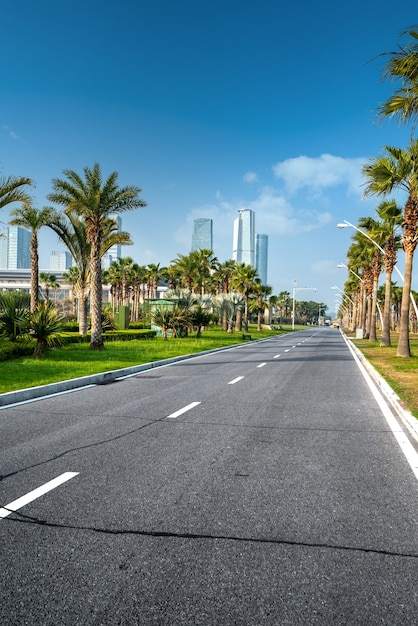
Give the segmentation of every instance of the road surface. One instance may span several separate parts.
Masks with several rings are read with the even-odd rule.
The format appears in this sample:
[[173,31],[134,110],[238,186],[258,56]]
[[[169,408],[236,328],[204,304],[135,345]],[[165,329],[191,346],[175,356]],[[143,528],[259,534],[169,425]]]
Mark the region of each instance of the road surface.
[[291,626],[320,624],[411,625],[418,624],[418,482],[411,457],[407,458],[388,422],[343,337],[336,328],[314,328],[202,356],[113,382],[0,409],[0,458],[1,624],[84,625],[212,625]]

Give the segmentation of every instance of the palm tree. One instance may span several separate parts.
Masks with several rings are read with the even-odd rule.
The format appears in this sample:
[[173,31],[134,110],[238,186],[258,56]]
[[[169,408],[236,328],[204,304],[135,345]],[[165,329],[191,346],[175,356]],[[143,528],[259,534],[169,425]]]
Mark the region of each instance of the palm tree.
[[147,274],[147,278],[149,285],[150,297],[156,299],[158,295],[158,286],[160,279],[164,276],[166,272],[166,268],[160,267],[160,263],[156,264],[151,263],[146,267]]
[[402,226],[402,209],[397,205],[396,201],[393,199],[381,202],[376,209],[377,214],[381,220],[378,227],[381,232],[382,240],[382,246],[384,251],[385,279],[385,295],[383,315],[383,325],[381,343],[382,346],[391,346],[391,341],[390,329],[391,323],[391,295],[392,277],[393,271],[396,265],[397,255],[397,251],[401,245],[400,237],[396,234],[396,230]]
[[244,332],[248,333],[248,321],[249,299],[251,294],[255,291],[260,280],[256,269],[251,265],[243,263],[239,263],[237,266],[236,271],[231,281],[231,286],[244,296]]
[[38,306],[39,298],[39,265],[38,242],[38,233],[41,228],[50,224],[54,218],[55,212],[48,207],[40,210],[36,209],[29,203],[25,203],[20,207],[13,210],[10,214],[12,218],[9,222],[13,225],[29,229],[31,232],[30,247],[31,269],[31,285],[30,289],[31,297],[31,311],[34,312]]
[[49,304],[49,289],[56,289],[60,287],[57,281],[56,275],[46,272],[41,272],[39,275],[40,284],[44,286],[45,294],[45,304]]
[[395,52],[390,52],[390,58],[383,72],[383,78],[393,80],[399,80],[401,85],[379,108],[379,115],[384,116],[397,117],[400,122],[406,122],[412,120],[415,126],[418,115],[418,32],[416,25],[409,30],[405,31],[403,35],[407,34],[412,38],[406,45],[402,46]]
[[127,186],[120,188],[117,183],[118,179],[118,172],[113,172],[103,183],[100,166],[96,163],[92,169],[84,167],[84,179],[73,170],[63,170],[67,180],[54,179],[52,183],[54,191],[48,197],[49,201],[64,207],[67,213],[76,213],[86,224],[87,241],[90,245],[91,299],[91,317],[92,323],[90,349],[103,349],[104,345],[102,335],[101,319],[102,307],[102,271],[101,264],[103,229],[110,216],[116,214],[146,206],[146,202],[139,197],[141,189],[135,186]]
[[[78,303],[77,317],[78,317],[80,335],[87,335],[87,306],[90,290],[90,265],[91,247],[88,239],[86,223],[71,211],[67,213],[54,213],[53,217],[48,225],[65,245],[71,254],[77,270],[73,269],[71,280],[75,297]],[[129,234],[125,231],[119,232],[118,226],[113,218],[103,222],[103,228],[101,246],[101,253],[102,257],[114,244],[131,245],[132,241]]]
[[409,151],[394,147],[385,146],[385,153],[382,157],[372,158],[363,168],[363,172],[366,177],[367,183],[365,195],[377,195],[384,196],[399,188],[406,191],[408,195],[403,212],[403,247],[405,254],[405,267],[400,326],[399,341],[397,351],[397,356],[404,357],[410,357],[409,326],[409,320],[410,298],[414,252],[418,243],[417,231],[418,223],[418,165],[418,141],[411,141]]
[[256,299],[257,319],[257,330],[261,332],[261,319],[264,312],[268,303],[268,297],[272,292],[272,286],[262,285],[261,283],[257,283],[254,291],[254,295]]
[[187,255],[178,254],[177,258],[172,260],[171,262],[178,273],[181,277],[181,286],[187,288],[190,292],[194,291],[196,284],[197,273],[196,260],[191,253]]
[[0,294],[0,336],[6,337],[13,342],[16,340],[17,336],[21,334],[21,324],[23,316],[29,311],[30,305],[30,296],[27,292],[13,291],[7,291]]
[[25,177],[18,177],[11,176],[7,177],[0,177],[0,209],[10,204],[17,202],[23,203],[25,205],[31,205],[31,198],[25,189],[25,187],[33,185],[33,181],[29,178]]
[[57,310],[50,304],[43,303],[38,305],[37,309],[25,317],[22,322],[22,330],[31,337],[36,339],[36,344],[34,356],[39,357],[43,357],[47,348],[61,345],[66,342],[61,333],[63,329],[63,324],[64,320],[59,314]]

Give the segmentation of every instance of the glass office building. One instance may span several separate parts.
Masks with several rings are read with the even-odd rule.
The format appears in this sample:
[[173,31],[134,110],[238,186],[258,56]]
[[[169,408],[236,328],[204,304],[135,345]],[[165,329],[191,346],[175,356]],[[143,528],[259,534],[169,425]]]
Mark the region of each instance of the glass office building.
[[199,218],[194,220],[193,230],[192,237],[192,246],[191,250],[196,251],[202,249],[209,250],[213,251],[213,220],[205,218]]
[[263,285],[267,285],[267,278],[268,256],[268,235],[264,234],[256,234],[256,268],[258,272],[260,278]]
[[0,241],[0,267],[3,269],[26,269],[30,268],[30,247],[31,233],[28,229],[18,226],[9,226]]

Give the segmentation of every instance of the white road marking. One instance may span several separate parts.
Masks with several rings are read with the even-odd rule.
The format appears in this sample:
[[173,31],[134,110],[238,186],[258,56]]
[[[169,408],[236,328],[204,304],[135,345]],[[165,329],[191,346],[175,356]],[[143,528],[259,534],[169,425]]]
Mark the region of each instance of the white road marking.
[[285,351],[286,353],[289,352],[290,349],[286,349]]
[[385,418],[392,432],[417,479],[418,479],[418,454],[401,427],[398,423],[388,405],[366,369],[363,365],[355,352],[345,337],[344,338],[355,360],[373,395]]
[[280,357],[280,354],[276,355],[272,358],[276,359]]
[[240,376],[227,383],[230,385],[232,385],[238,382],[244,378],[244,376]]
[[48,492],[64,483],[79,474],[78,472],[66,472],[32,491],[27,494],[8,504],[4,507],[0,508],[0,518],[4,518]]
[[200,402],[192,402],[192,403],[167,416],[167,418],[175,418],[190,410],[200,404],[202,403]]
[[260,364],[256,367],[259,368],[260,368],[266,365],[266,362]]

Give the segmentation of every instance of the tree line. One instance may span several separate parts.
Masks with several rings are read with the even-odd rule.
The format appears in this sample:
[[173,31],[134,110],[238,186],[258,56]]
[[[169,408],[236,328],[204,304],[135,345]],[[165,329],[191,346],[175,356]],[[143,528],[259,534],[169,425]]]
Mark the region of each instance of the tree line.
[[[409,334],[412,319],[416,330],[417,311],[416,300],[411,289],[414,252],[418,242],[418,142],[413,135],[418,118],[418,31],[415,25],[402,34],[409,37],[408,41],[394,52],[387,53],[388,58],[382,77],[394,81],[397,87],[392,94],[378,109],[378,116],[396,118],[402,123],[412,122],[408,147],[403,148],[385,145],[381,155],[369,159],[362,169],[366,181],[364,195],[381,197],[383,201],[376,207],[374,217],[365,217],[360,219],[347,254],[349,276],[345,286],[342,310],[348,311],[348,322],[353,328],[360,327],[366,330],[366,337],[376,342],[376,317],[378,313],[378,284],[381,273],[386,272],[383,307],[381,311],[382,329],[381,346],[391,346],[391,331],[394,319],[393,288],[392,277],[395,269],[403,281],[400,309],[396,308],[399,325],[399,338],[396,355],[403,357],[411,357]],[[397,252],[401,247],[405,254],[405,268],[403,277],[396,266]],[[398,205],[395,199],[389,196],[397,189],[406,193],[406,200],[403,206]]]

